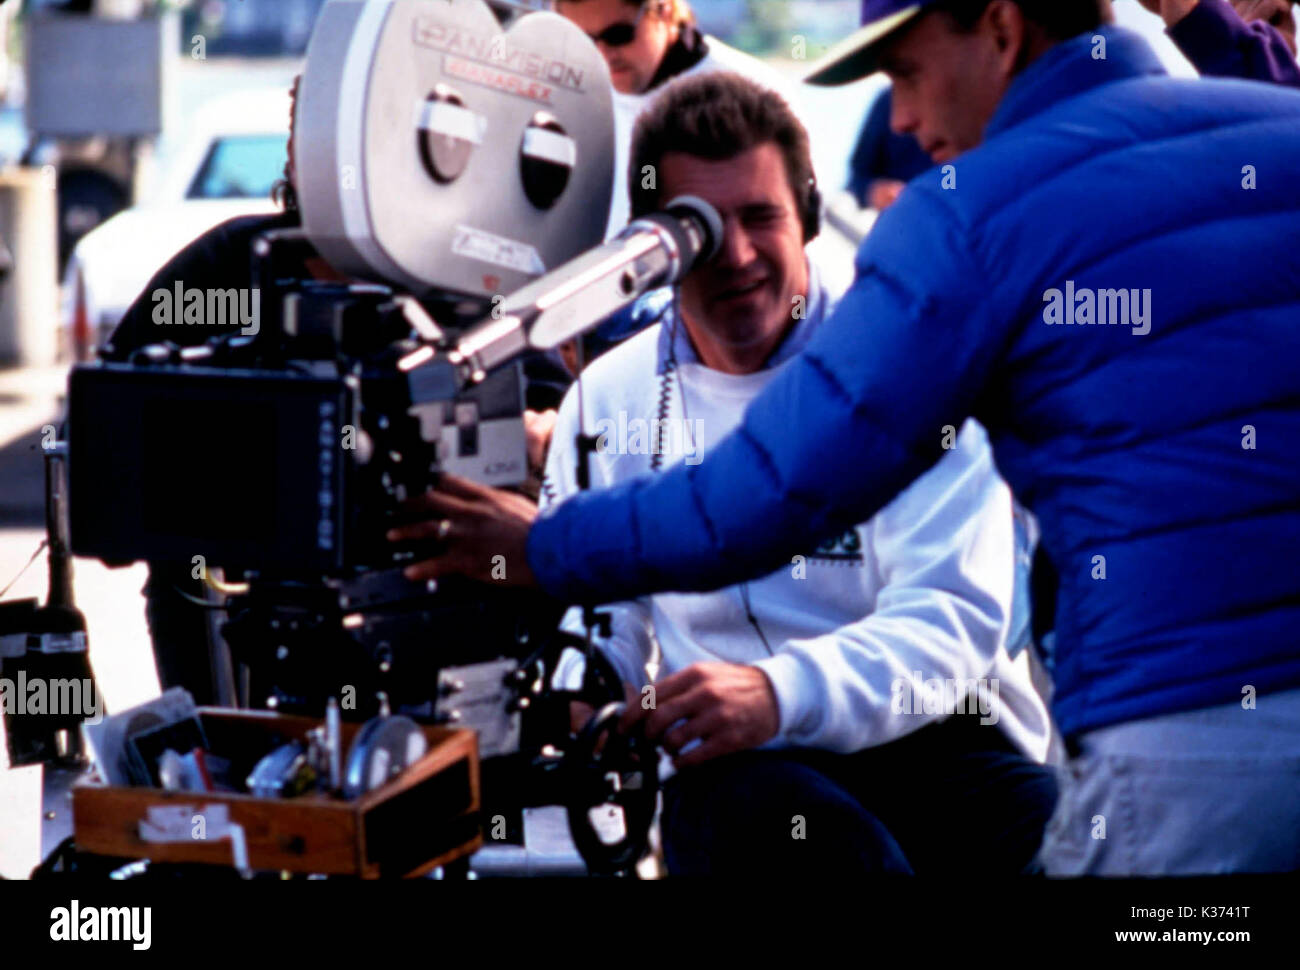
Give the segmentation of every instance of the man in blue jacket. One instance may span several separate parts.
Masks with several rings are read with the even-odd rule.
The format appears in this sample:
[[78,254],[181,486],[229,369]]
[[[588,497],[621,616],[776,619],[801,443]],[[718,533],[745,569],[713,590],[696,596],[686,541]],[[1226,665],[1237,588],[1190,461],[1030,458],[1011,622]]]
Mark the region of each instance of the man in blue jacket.
[[422,530],[447,537],[447,554],[409,570],[414,577],[460,571],[488,579],[495,555],[506,555],[509,583],[536,583],[564,602],[601,602],[665,590],[707,590],[770,571],[809,543],[872,515],[941,456],[941,429],[974,415],[989,431],[997,464],[1019,499],[1037,514],[1046,550],[1059,569],[1055,713],[1073,754],[1042,858],[1051,873],[1179,873],[1300,868],[1300,659],[1296,631],[1300,618],[1300,212],[1300,93],[1245,81],[1169,79],[1140,37],[1104,24],[1105,0],[864,0],[865,28],[836,48],[811,80],[840,84],[882,67],[893,79],[895,130],[913,134],[939,165],[909,185],[860,249],[854,286],[809,344],[751,405],[742,424],[700,463],[571,498],[540,519],[523,502],[459,482],[422,500],[437,519]]

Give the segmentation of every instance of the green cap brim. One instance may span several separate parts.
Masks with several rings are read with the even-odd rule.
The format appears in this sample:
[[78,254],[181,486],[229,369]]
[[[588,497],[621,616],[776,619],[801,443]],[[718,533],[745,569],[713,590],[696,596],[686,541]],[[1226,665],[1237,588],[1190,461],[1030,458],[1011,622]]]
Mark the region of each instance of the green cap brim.
[[833,46],[829,52],[817,62],[803,79],[804,83],[825,86],[841,85],[861,79],[879,70],[876,61],[876,45],[887,36],[902,26],[922,11],[923,5],[919,3],[859,28],[855,33]]

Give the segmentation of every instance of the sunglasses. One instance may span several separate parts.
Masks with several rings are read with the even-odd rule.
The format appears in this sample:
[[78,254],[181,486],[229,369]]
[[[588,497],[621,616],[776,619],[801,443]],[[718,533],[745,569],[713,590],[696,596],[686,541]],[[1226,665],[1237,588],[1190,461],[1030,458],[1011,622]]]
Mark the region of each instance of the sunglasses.
[[622,47],[634,42],[641,21],[650,5],[647,1],[640,9],[634,21],[614,23],[598,33],[587,35],[596,43],[602,43],[609,47]]

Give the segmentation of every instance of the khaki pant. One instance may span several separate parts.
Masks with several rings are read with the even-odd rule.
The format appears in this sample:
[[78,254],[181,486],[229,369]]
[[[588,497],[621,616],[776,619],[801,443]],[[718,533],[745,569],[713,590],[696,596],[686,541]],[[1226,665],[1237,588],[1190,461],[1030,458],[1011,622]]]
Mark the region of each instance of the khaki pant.
[[1253,710],[1240,702],[1103,728],[1080,736],[1080,755],[1069,760],[1060,773],[1060,799],[1045,836],[1040,860],[1050,876],[1194,875],[1239,872],[1300,871],[1300,689],[1256,697]]

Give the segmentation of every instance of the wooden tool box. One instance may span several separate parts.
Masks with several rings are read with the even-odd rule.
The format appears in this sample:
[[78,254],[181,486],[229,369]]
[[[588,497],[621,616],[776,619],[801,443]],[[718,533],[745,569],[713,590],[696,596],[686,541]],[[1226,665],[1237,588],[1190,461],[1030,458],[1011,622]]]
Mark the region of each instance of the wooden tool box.
[[[463,729],[425,727],[430,750],[395,780],[351,802],[315,792],[284,800],[221,792],[183,792],[141,787],[118,787],[85,780],[73,788],[73,825],[77,850],[110,856],[159,862],[233,865],[232,844],[228,838],[152,842],[141,840],[140,826],[153,806],[190,806],[199,815],[207,805],[226,805],[231,822],[243,828],[249,868],[362,877],[418,876],[475,851],[481,845],[479,769],[476,733]],[[213,753],[248,752],[250,764],[277,744],[306,737],[321,721],[270,712],[200,708],[198,712]],[[360,725],[342,724],[343,749],[346,753]]]

